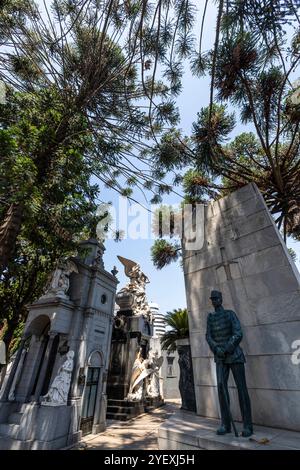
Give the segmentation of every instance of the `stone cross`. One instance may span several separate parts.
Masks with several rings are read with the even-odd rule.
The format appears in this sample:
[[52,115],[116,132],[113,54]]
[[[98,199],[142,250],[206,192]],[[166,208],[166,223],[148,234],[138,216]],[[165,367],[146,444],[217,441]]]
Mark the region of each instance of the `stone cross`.
[[232,280],[231,270],[230,269],[230,265],[234,264],[238,264],[238,262],[236,261],[228,261],[225,252],[225,247],[220,247],[221,255],[222,259],[222,263],[217,266],[216,269],[219,269],[220,267],[224,267],[225,272],[227,280]]

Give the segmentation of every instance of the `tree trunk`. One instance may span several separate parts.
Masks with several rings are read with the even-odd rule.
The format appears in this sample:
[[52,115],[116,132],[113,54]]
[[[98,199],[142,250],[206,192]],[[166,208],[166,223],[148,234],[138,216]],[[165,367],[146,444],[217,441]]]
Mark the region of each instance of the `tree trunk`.
[[14,253],[17,236],[19,235],[21,229],[23,208],[21,204],[14,203],[9,206],[6,215],[0,227],[0,270],[5,269],[7,265]]

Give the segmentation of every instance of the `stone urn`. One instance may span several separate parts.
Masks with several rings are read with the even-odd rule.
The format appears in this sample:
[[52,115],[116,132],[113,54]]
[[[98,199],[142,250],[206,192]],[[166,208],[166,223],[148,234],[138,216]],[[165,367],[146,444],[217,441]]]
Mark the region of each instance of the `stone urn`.
[[131,292],[124,288],[119,291],[116,295],[116,302],[120,309],[120,311],[126,311],[131,310],[134,303],[134,296]]
[[176,344],[179,358],[178,361],[180,371],[179,388],[181,396],[182,404],[181,409],[196,412],[196,404],[194,384],[194,379],[192,361],[189,338],[176,340]]

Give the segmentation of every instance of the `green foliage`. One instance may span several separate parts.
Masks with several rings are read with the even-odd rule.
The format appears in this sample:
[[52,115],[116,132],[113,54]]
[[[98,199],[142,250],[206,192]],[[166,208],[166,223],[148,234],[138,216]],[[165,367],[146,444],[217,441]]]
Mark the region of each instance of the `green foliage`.
[[[0,216],[4,225],[1,230],[0,236],[2,244],[7,230],[10,238],[15,235],[14,245],[9,260],[2,269],[0,289],[0,314],[7,326],[3,337],[7,345],[11,344],[10,351],[14,348],[20,332],[18,328],[26,319],[28,305],[41,295],[49,274],[59,258],[69,256],[75,253],[77,240],[81,238],[85,228],[91,223],[96,206],[97,187],[89,183],[93,167],[87,163],[86,156],[91,151],[91,135],[86,130],[86,122],[82,113],[75,113],[63,124],[65,108],[55,87],[51,86],[32,93],[17,92],[9,90],[8,99],[5,105],[0,105],[0,140],[3,144],[1,148],[0,173],[0,198],[2,202]],[[5,221],[6,212],[14,203],[21,209],[22,221],[20,228],[16,230],[14,225]],[[64,137],[59,140],[57,131],[60,125]],[[14,331],[17,336],[13,339]]]
[[197,164],[198,168],[206,172],[214,168],[223,159],[223,155],[221,145],[227,140],[235,125],[235,121],[234,114],[227,114],[225,105],[215,105],[214,103],[213,107],[202,108],[198,115],[198,119],[193,125],[192,142],[193,140],[193,149],[197,157]]
[[164,318],[166,325],[172,328],[164,334],[161,338],[162,349],[166,350],[171,352],[176,350],[176,341],[182,339],[188,338],[189,336],[188,314],[187,309],[175,309],[171,312],[168,312]]
[[296,262],[297,260],[297,255],[295,251],[291,248],[288,248],[289,253],[293,261]]
[[164,239],[157,239],[151,248],[151,258],[154,265],[157,269],[161,269],[169,264],[174,261],[177,261],[180,255],[180,251],[181,247],[178,243],[171,243]]
[[[209,72],[211,78],[210,105],[201,109],[193,126],[190,138],[183,137],[178,130],[162,137],[161,143],[153,148],[155,163],[159,169],[178,170],[188,169],[186,175],[182,175],[187,202],[203,201],[206,197],[216,198],[233,191],[251,182],[255,182],[262,193],[279,229],[283,228],[284,239],[289,235],[300,240],[300,193],[299,189],[300,173],[300,148],[299,129],[300,123],[299,84],[293,86],[292,75],[300,61],[299,35],[297,8],[291,1],[285,7],[282,1],[219,1],[216,37],[213,49],[204,53],[201,49],[204,19],[202,25],[199,51],[191,55],[191,70],[198,76]],[[253,133],[244,133],[230,140],[236,124],[236,115],[242,124],[252,125]],[[287,23],[292,37],[286,34]],[[229,110],[232,105],[235,110],[235,116]]]
[[218,195],[211,189],[212,185],[211,179],[198,170],[190,169],[184,174],[182,184],[184,191],[185,197],[184,202],[188,204],[205,203],[210,196],[214,198]]
[[[96,176],[101,183],[130,198],[135,186],[144,186],[153,192],[153,201],[157,202],[172,189],[161,181],[165,172],[158,168],[155,179],[145,171],[143,175],[132,162],[133,155],[138,156],[143,168],[153,165],[145,151],[146,141],[165,130],[165,124],[173,126],[178,122],[178,111],[171,96],[179,93],[182,68],[179,61],[190,53],[193,41],[190,32],[195,20],[192,1],[180,0],[175,5],[176,19],[170,13],[173,2],[163,0],[158,2],[159,14],[152,2],[125,2],[89,0],[88,2],[63,0],[43,3],[44,14],[40,14],[41,5],[21,0],[8,1],[2,0],[0,16],[0,78],[5,83],[7,94],[6,104],[0,105],[0,139],[1,149],[0,172],[1,184],[0,235],[1,273],[0,311],[7,324],[5,340],[9,345],[13,331],[26,317],[26,305],[40,295],[47,275],[59,258],[73,254],[78,239],[94,234],[97,223],[95,212],[98,186],[91,184],[91,177]],[[156,80],[156,69],[159,62],[165,82]],[[127,183],[125,189],[117,180],[122,177]],[[32,285],[29,289],[26,274]],[[119,231],[115,239],[123,237]]]
[[10,146],[2,156],[0,165],[1,189],[1,197],[7,207],[14,202],[22,203],[25,220],[24,235],[33,240],[44,239],[44,243],[48,241],[47,231],[52,236],[61,239],[60,231],[66,234],[65,239],[72,238],[73,233],[78,233],[84,224],[86,215],[94,209],[94,202],[97,192],[97,188],[88,182],[92,173],[92,167],[86,163],[84,154],[90,151],[91,145],[91,139],[89,133],[80,133],[85,126],[83,117],[78,113],[73,115],[65,125],[64,134],[71,133],[74,137],[57,142],[57,127],[62,124],[63,114],[63,106],[54,88],[42,89],[40,93],[12,93],[7,105],[0,105],[0,116],[4,129],[0,129],[0,135],[9,137]]

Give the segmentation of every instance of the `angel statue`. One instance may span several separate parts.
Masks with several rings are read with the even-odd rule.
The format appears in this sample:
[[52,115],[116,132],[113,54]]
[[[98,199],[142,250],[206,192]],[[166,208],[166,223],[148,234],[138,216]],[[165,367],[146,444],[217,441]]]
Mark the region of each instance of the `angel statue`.
[[151,350],[149,353],[148,368],[150,371],[147,381],[148,381],[147,390],[147,396],[151,398],[156,398],[161,396],[160,389],[160,369],[162,365],[163,361],[163,357],[158,355],[158,351]]
[[143,380],[145,377],[144,373],[145,369],[145,362],[142,356],[141,350],[139,350],[135,361],[132,370],[129,390],[128,394],[125,400],[130,401],[140,401],[143,396]]
[[151,321],[151,312],[146,296],[145,287],[146,289],[146,284],[150,282],[147,276],[142,272],[139,264],[131,260],[125,258],[119,255],[118,258],[123,265],[126,276],[129,277],[130,281],[120,292],[128,291],[133,294],[134,298],[133,311],[135,315],[143,315]]
[[52,274],[45,293],[43,297],[57,296],[58,297],[67,297],[66,294],[69,288],[70,284],[69,278],[72,272],[78,273],[78,269],[76,265],[73,261],[67,260],[66,262],[58,266]]
[[74,363],[74,351],[71,350],[67,352],[67,358],[66,360],[59,369],[57,375],[54,379],[51,385],[47,394],[43,398],[42,405],[52,406],[56,406],[67,405],[68,394],[70,389],[71,377],[73,369]]

